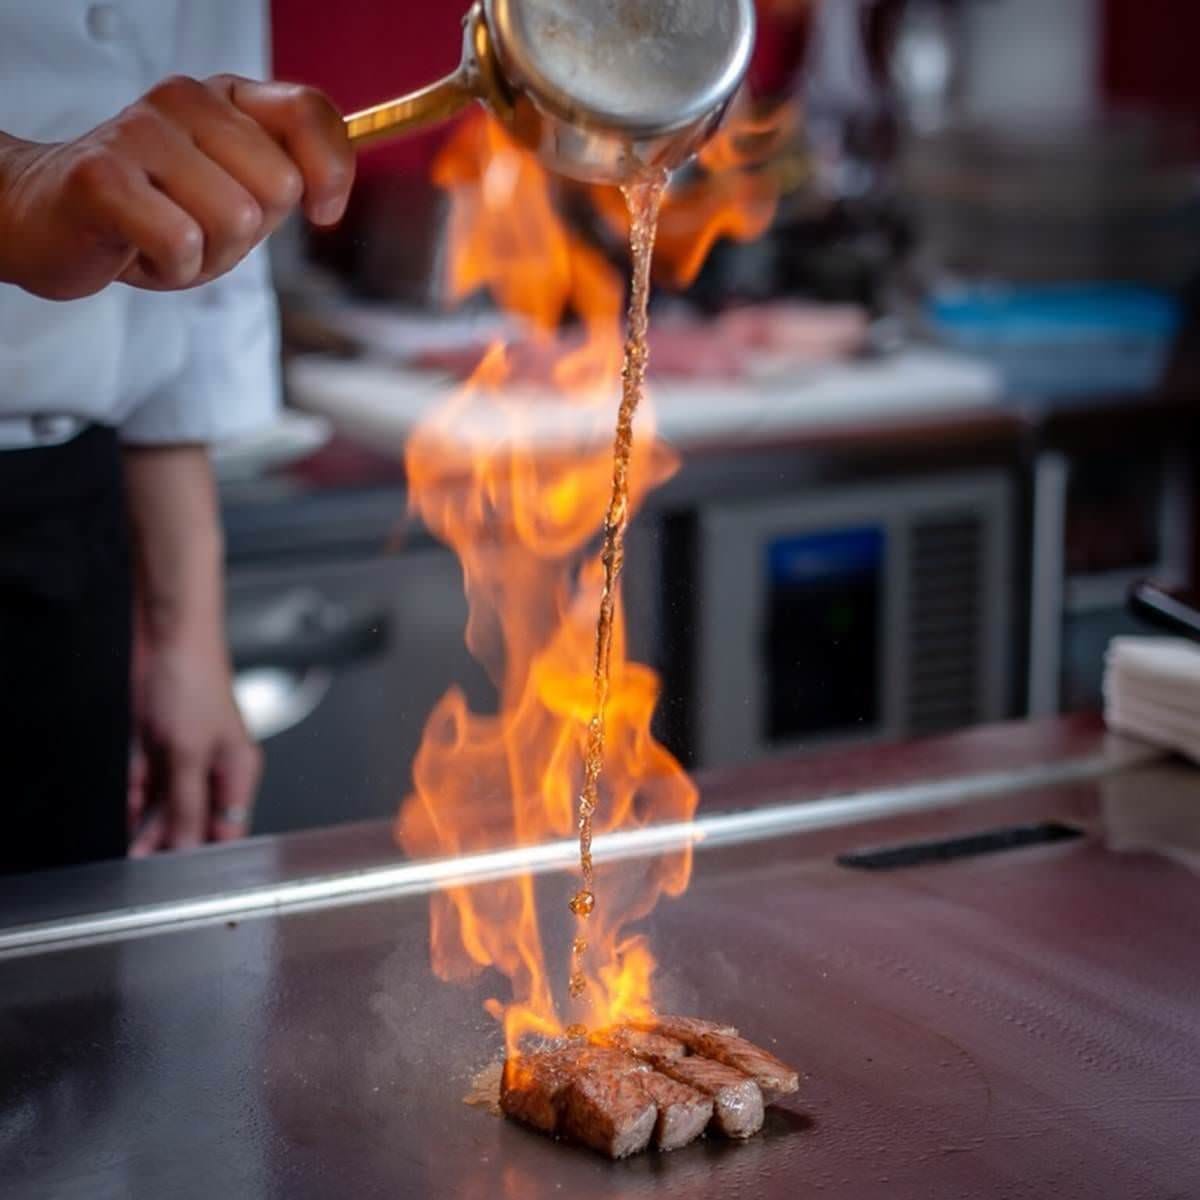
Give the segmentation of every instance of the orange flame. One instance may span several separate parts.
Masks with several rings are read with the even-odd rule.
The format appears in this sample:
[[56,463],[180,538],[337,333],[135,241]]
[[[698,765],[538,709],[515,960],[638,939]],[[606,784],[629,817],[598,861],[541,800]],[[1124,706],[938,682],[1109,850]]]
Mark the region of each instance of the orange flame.
[[[747,243],[761,236],[769,229],[777,210],[782,187],[777,174],[769,165],[796,135],[799,123],[799,110],[791,103],[775,105],[761,112],[745,102],[700,153],[694,179],[671,188],[661,211],[656,260],[656,277],[674,288],[686,287],[695,280],[716,243],[724,237]],[[592,194],[598,209],[610,227],[625,237],[628,233],[628,215],[620,194],[611,188],[595,188]]]
[[[470,650],[486,666],[498,694],[495,716],[471,712],[460,689],[452,689],[431,713],[414,767],[414,790],[397,814],[396,835],[408,854],[421,858],[455,856],[576,836],[575,810],[593,700],[593,661],[602,572],[593,542],[603,520],[611,483],[612,425],[621,367],[623,282],[618,271],[559,218],[543,168],[492,121],[481,117],[465,122],[445,145],[433,176],[450,198],[448,285],[453,300],[485,287],[504,310],[523,319],[552,368],[530,382],[513,349],[492,346],[465,388],[421,423],[406,447],[411,503],[431,531],[454,549],[462,564],[470,612],[466,636]],[[528,1035],[555,1036],[564,1029],[553,985],[567,976],[564,936],[545,936],[534,877],[524,876],[442,890],[432,899],[431,958],[439,978],[459,981],[493,967],[509,981],[511,1000],[489,1000],[488,1010],[503,1021],[510,1052]],[[649,731],[660,687],[654,671],[627,659],[623,613],[617,609],[600,804],[594,817],[596,833],[691,819],[698,797],[682,768]],[[687,887],[692,859],[686,848],[634,869],[602,872],[597,907],[589,922],[583,1008],[571,1016],[599,1024],[647,1012],[655,960],[644,937],[630,930],[665,895],[680,895]],[[676,469],[676,458],[656,436],[652,413],[645,406],[635,429],[630,498],[634,508]],[[761,228],[769,218],[762,198],[738,229]],[[576,318],[582,332],[566,346],[557,333],[567,316]],[[563,903],[558,909],[566,936],[571,919]]]

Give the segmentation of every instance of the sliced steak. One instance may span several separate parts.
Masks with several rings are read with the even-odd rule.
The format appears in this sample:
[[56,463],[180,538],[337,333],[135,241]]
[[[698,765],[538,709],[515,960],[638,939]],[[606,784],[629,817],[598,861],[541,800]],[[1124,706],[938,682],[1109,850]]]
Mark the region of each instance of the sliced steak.
[[693,1018],[664,1016],[602,1030],[587,1041],[570,1041],[505,1063],[501,1083],[501,1108],[505,1114],[549,1134],[562,1134],[614,1158],[623,1158],[653,1143],[665,1151],[684,1146],[709,1127],[731,1138],[748,1138],[762,1129],[765,1104],[798,1090],[798,1074],[775,1056],[739,1036],[731,1027]]
[[505,1061],[501,1082],[501,1108],[505,1114],[548,1133],[556,1131],[565,1087],[584,1070],[610,1070],[622,1074],[649,1069],[647,1065],[613,1048],[571,1041],[541,1051],[523,1054],[519,1059]]
[[601,1045],[613,1047],[644,1061],[652,1062],[658,1059],[669,1059],[681,1057],[687,1053],[686,1047],[680,1042],[660,1034],[625,1026],[614,1026],[595,1035],[596,1042]]
[[711,1097],[692,1087],[654,1071],[649,1071],[636,1077],[636,1081],[656,1107],[658,1115],[654,1133],[654,1143],[660,1150],[669,1151],[685,1146],[701,1135],[713,1117],[714,1103]]
[[697,1053],[733,1068],[752,1078],[758,1085],[765,1102],[769,1104],[799,1089],[798,1073],[773,1055],[741,1037],[726,1034],[710,1033],[702,1036],[695,1048]]
[[674,1039],[693,1051],[697,1049],[700,1039],[709,1034],[738,1035],[738,1030],[731,1026],[707,1021],[696,1018],[657,1015],[642,1021],[629,1022],[633,1028],[654,1033]]
[[505,1060],[501,1081],[500,1106],[505,1115],[552,1135],[558,1126],[562,1094],[571,1080],[573,1067],[579,1056],[580,1046],[566,1046],[536,1053],[524,1054],[519,1058]]
[[[651,1029],[657,1037],[668,1037],[681,1043],[694,1054],[715,1060],[733,1068],[754,1079],[759,1085],[766,1104],[799,1090],[798,1073],[773,1055],[739,1036],[736,1029],[693,1018],[673,1016],[658,1016],[636,1026],[638,1030]],[[630,1052],[653,1061],[656,1055],[642,1054],[630,1044]]]
[[633,1056],[616,1046],[580,1043],[576,1046],[571,1068],[573,1072],[588,1071],[592,1072],[603,1071],[612,1072],[619,1075],[635,1073],[643,1073],[651,1069],[648,1063]]
[[614,1159],[620,1159],[644,1150],[649,1144],[659,1118],[658,1108],[642,1085],[642,1072],[622,1072],[618,1070],[597,1068],[583,1071],[570,1081],[562,1095],[562,1133]]
[[713,1127],[730,1138],[748,1138],[760,1130],[764,1119],[763,1095],[754,1081],[733,1068],[697,1055],[690,1055],[686,1057],[659,1061],[655,1065],[660,1072],[711,1097],[714,1103]]

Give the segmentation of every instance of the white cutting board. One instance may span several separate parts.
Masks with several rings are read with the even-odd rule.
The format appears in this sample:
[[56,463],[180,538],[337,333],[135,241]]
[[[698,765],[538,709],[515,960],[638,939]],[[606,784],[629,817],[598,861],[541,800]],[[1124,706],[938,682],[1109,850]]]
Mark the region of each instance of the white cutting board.
[[[681,449],[713,442],[726,444],[782,438],[806,431],[877,420],[886,422],[995,405],[1003,395],[1000,378],[990,367],[965,357],[933,349],[910,349],[880,360],[830,365],[752,382],[652,381],[651,390],[660,433]],[[399,451],[418,420],[461,386],[445,376],[366,359],[346,360],[309,356],[293,360],[286,375],[292,404],[328,419],[339,431],[385,451]],[[597,424],[594,413],[582,413],[549,392],[526,395],[522,435],[553,449],[596,437],[611,438],[611,422]],[[462,438],[474,444],[504,441],[507,427],[503,418],[490,422],[482,405]]]

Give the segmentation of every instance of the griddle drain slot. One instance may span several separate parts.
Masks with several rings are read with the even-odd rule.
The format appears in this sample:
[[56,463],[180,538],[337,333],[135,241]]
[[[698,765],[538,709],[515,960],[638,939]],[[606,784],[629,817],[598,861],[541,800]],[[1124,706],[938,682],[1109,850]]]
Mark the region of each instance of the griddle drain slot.
[[861,850],[837,855],[838,864],[848,868],[868,870],[891,870],[944,862],[1071,840],[1084,836],[1082,830],[1057,822],[1015,826],[953,838],[904,844],[896,846]]

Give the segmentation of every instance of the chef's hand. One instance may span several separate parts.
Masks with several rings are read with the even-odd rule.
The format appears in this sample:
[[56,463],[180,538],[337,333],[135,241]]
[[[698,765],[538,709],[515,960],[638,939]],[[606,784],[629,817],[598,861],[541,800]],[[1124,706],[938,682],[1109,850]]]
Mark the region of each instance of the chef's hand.
[[230,841],[247,835],[261,770],[261,750],[251,741],[235,703],[224,647],[202,640],[191,646],[185,642],[163,646],[140,646],[135,729],[136,743],[131,769],[129,804],[131,857],[143,857],[164,849],[186,849],[211,841]]
[[63,300],[88,296],[117,281],[152,290],[177,290],[199,285],[228,271],[274,230],[298,203],[312,222],[325,227],[342,219],[354,174],[355,158],[341,118],[323,94],[302,86],[219,76],[203,82],[181,76],[165,80],[114,118],[72,142],[46,144],[27,142],[0,135],[0,278],[45,298]]
[[134,724],[136,745],[129,798],[131,855],[239,838],[248,833],[262,756],[249,737],[235,703],[224,623],[224,555],[214,478],[207,450],[197,445],[124,448],[123,463],[134,554],[137,613],[134,665]]

